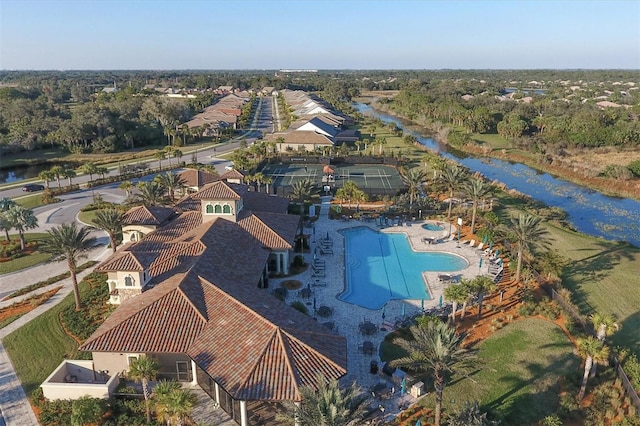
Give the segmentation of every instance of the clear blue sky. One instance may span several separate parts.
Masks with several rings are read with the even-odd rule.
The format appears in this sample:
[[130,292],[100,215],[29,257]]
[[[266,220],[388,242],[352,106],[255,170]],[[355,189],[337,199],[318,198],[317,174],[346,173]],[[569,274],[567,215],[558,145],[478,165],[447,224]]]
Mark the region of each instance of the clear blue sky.
[[640,69],[640,0],[606,1],[506,1],[430,1],[300,0],[278,1],[219,0],[181,1],[123,0],[100,1],[96,0],[57,1],[0,0],[0,69],[269,69],[292,68],[319,69],[452,69],[611,68]]

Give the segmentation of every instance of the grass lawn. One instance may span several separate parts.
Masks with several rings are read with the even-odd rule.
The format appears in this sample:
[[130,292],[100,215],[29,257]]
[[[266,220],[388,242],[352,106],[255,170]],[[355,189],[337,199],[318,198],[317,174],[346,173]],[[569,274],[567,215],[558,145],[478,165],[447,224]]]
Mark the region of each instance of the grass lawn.
[[[37,251],[32,254],[9,261],[0,263],[0,275],[17,271],[22,269],[27,268],[46,261],[51,258],[51,254],[42,253]],[[45,233],[25,233],[26,242],[37,240],[41,240],[49,238],[49,234]],[[10,234],[11,241],[18,238],[17,234]]]
[[572,291],[573,301],[585,315],[596,312],[613,314],[623,327],[611,337],[614,345],[626,346],[631,348],[640,356],[640,291],[638,291],[638,276],[640,261],[640,249],[624,243],[612,242],[565,230],[552,225],[547,225],[553,240],[551,246],[573,261],[565,269],[562,277],[563,285]]
[[[554,324],[545,320],[534,318],[527,318],[512,323],[498,331],[478,346],[478,359],[467,377],[455,376],[444,389],[443,408],[448,413],[462,409],[466,401],[479,400],[485,410],[489,410],[493,416],[502,419],[502,424],[534,424],[555,411],[558,405],[560,385],[564,376],[579,375],[580,361],[573,353],[573,346],[567,336]],[[420,404],[432,407],[436,404],[433,389],[427,389],[430,393],[421,400]]]
[[[63,301],[53,308],[39,316],[3,339],[3,343],[10,357],[19,378],[27,395],[32,393],[60,363],[64,359],[78,359],[80,354],[77,350],[78,346],[74,340],[64,332],[58,318],[59,313],[69,306],[75,306],[73,295],[71,292]],[[86,295],[91,287],[84,280],[80,285],[81,296]]]

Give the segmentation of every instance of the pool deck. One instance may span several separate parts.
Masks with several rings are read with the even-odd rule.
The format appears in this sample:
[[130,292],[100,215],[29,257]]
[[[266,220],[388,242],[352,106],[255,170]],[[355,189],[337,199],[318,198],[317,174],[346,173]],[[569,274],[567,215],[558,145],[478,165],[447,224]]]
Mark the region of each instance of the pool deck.
[[[391,300],[386,304],[385,313],[386,320],[383,325],[382,310],[371,310],[339,300],[337,296],[344,291],[344,239],[338,230],[359,226],[368,226],[381,232],[406,234],[413,249],[417,251],[447,252],[462,256],[468,261],[468,267],[452,274],[456,278],[472,278],[478,275],[487,273],[488,261],[480,267],[481,252],[467,244],[460,244],[455,240],[432,244],[423,242],[424,237],[442,238],[444,234],[449,235],[449,229],[442,231],[430,231],[422,228],[423,221],[417,221],[399,226],[389,226],[381,229],[375,221],[367,222],[355,220],[330,220],[328,216],[331,197],[322,197],[319,220],[315,224],[315,229],[306,229],[305,233],[312,236],[310,253],[305,253],[305,261],[309,264],[313,263],[313,253],[320,240],[329,236],[333,243],[333,254],[318,254],[319,258],[326,261],[325,277],[314,277],[310,268],[303,273],[296,276],[270,280],[270,288],[278,288],[282,280],[294,278],[301,281],[304,288],[311,287],[312,293],[310,298],[302,298],[298,291],[290,291],[285,302],[304,301],[313,315],[312,301],[315,297],[317,307],[328,306],[334,311],[328,318],[317,317],[319,322],[332,322],[335,326],[334,331],[347,338],[348,349],[347,358],[348,375],[343,379],[344,383],[350,383],[355,380],[363,389],[368,389],[386,379],[380,374],[370,374],[370,363],[374,360],[380,364],[379,350],[380,344],[388,332],[392,331],[389,326],[402,317],[402,307],[404,303],[406,317],[411,317],[421,312],[421,300]],[[438,278],[438,272],[422,272],[432,298],[424,301],[425,309],[437,307],[445,287],[450,284],[441,282]],[[398,384],[393,398],[376,401],[385,407],[385,417],[392,417],[399,412],[399,405],[406,405],[416,400],[409,395],[400,395]],[[358,325],[367,319],[377,326],[378,331],[371,335],[363,336]],[[364,341],[372,341],[374,348],[373,355],[364,354],[361,348]],[[458,229],[452,224],[451,233],[454,236]]]

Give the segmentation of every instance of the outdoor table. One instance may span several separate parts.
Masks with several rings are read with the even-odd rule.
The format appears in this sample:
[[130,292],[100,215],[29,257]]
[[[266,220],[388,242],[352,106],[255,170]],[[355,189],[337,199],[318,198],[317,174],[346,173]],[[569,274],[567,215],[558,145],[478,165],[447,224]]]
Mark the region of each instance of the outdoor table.
[[328,317],[330,316],[332,312],[330,307],[323,305],[324,306],[320,306],[317,310],[317,314],[322,317]]
[[374,351],[374,345],[370,340],[369,342],[368,340],[363,342],[363,346],[362,347],[363,353],[370,355],[373,355]]
[[370,335],[375,334],[377,330],[377,326],[374,324],[370,322],[366,322],[361,324],[360,325],[360,330],[362,334],[366,335]]

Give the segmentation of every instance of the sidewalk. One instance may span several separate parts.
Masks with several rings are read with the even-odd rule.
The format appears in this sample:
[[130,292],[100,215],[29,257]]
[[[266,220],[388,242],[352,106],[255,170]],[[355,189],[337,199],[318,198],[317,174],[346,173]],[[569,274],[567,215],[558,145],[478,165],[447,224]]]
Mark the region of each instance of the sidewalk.
[[[5,337],[36,317],[60,303],[72,290],[71,278],[68,278],[23,296],[0,303],[1,308],[35,294],[39,294],[57,286],[64,287],[46,302],[0,330],[0,426],[20,426],[39,425],[7,353],[1,341]],[[69,271],[66,261],[47,264],[42,264],[20,271],[2,276],[2,291],[0,298],[24,286]],[[112,253],[111,249],[101,246],[89,252],[88,259],[100,261],[104,260]],[[78,274],[78,281],[92,272],[94,268],[90,268]]]

